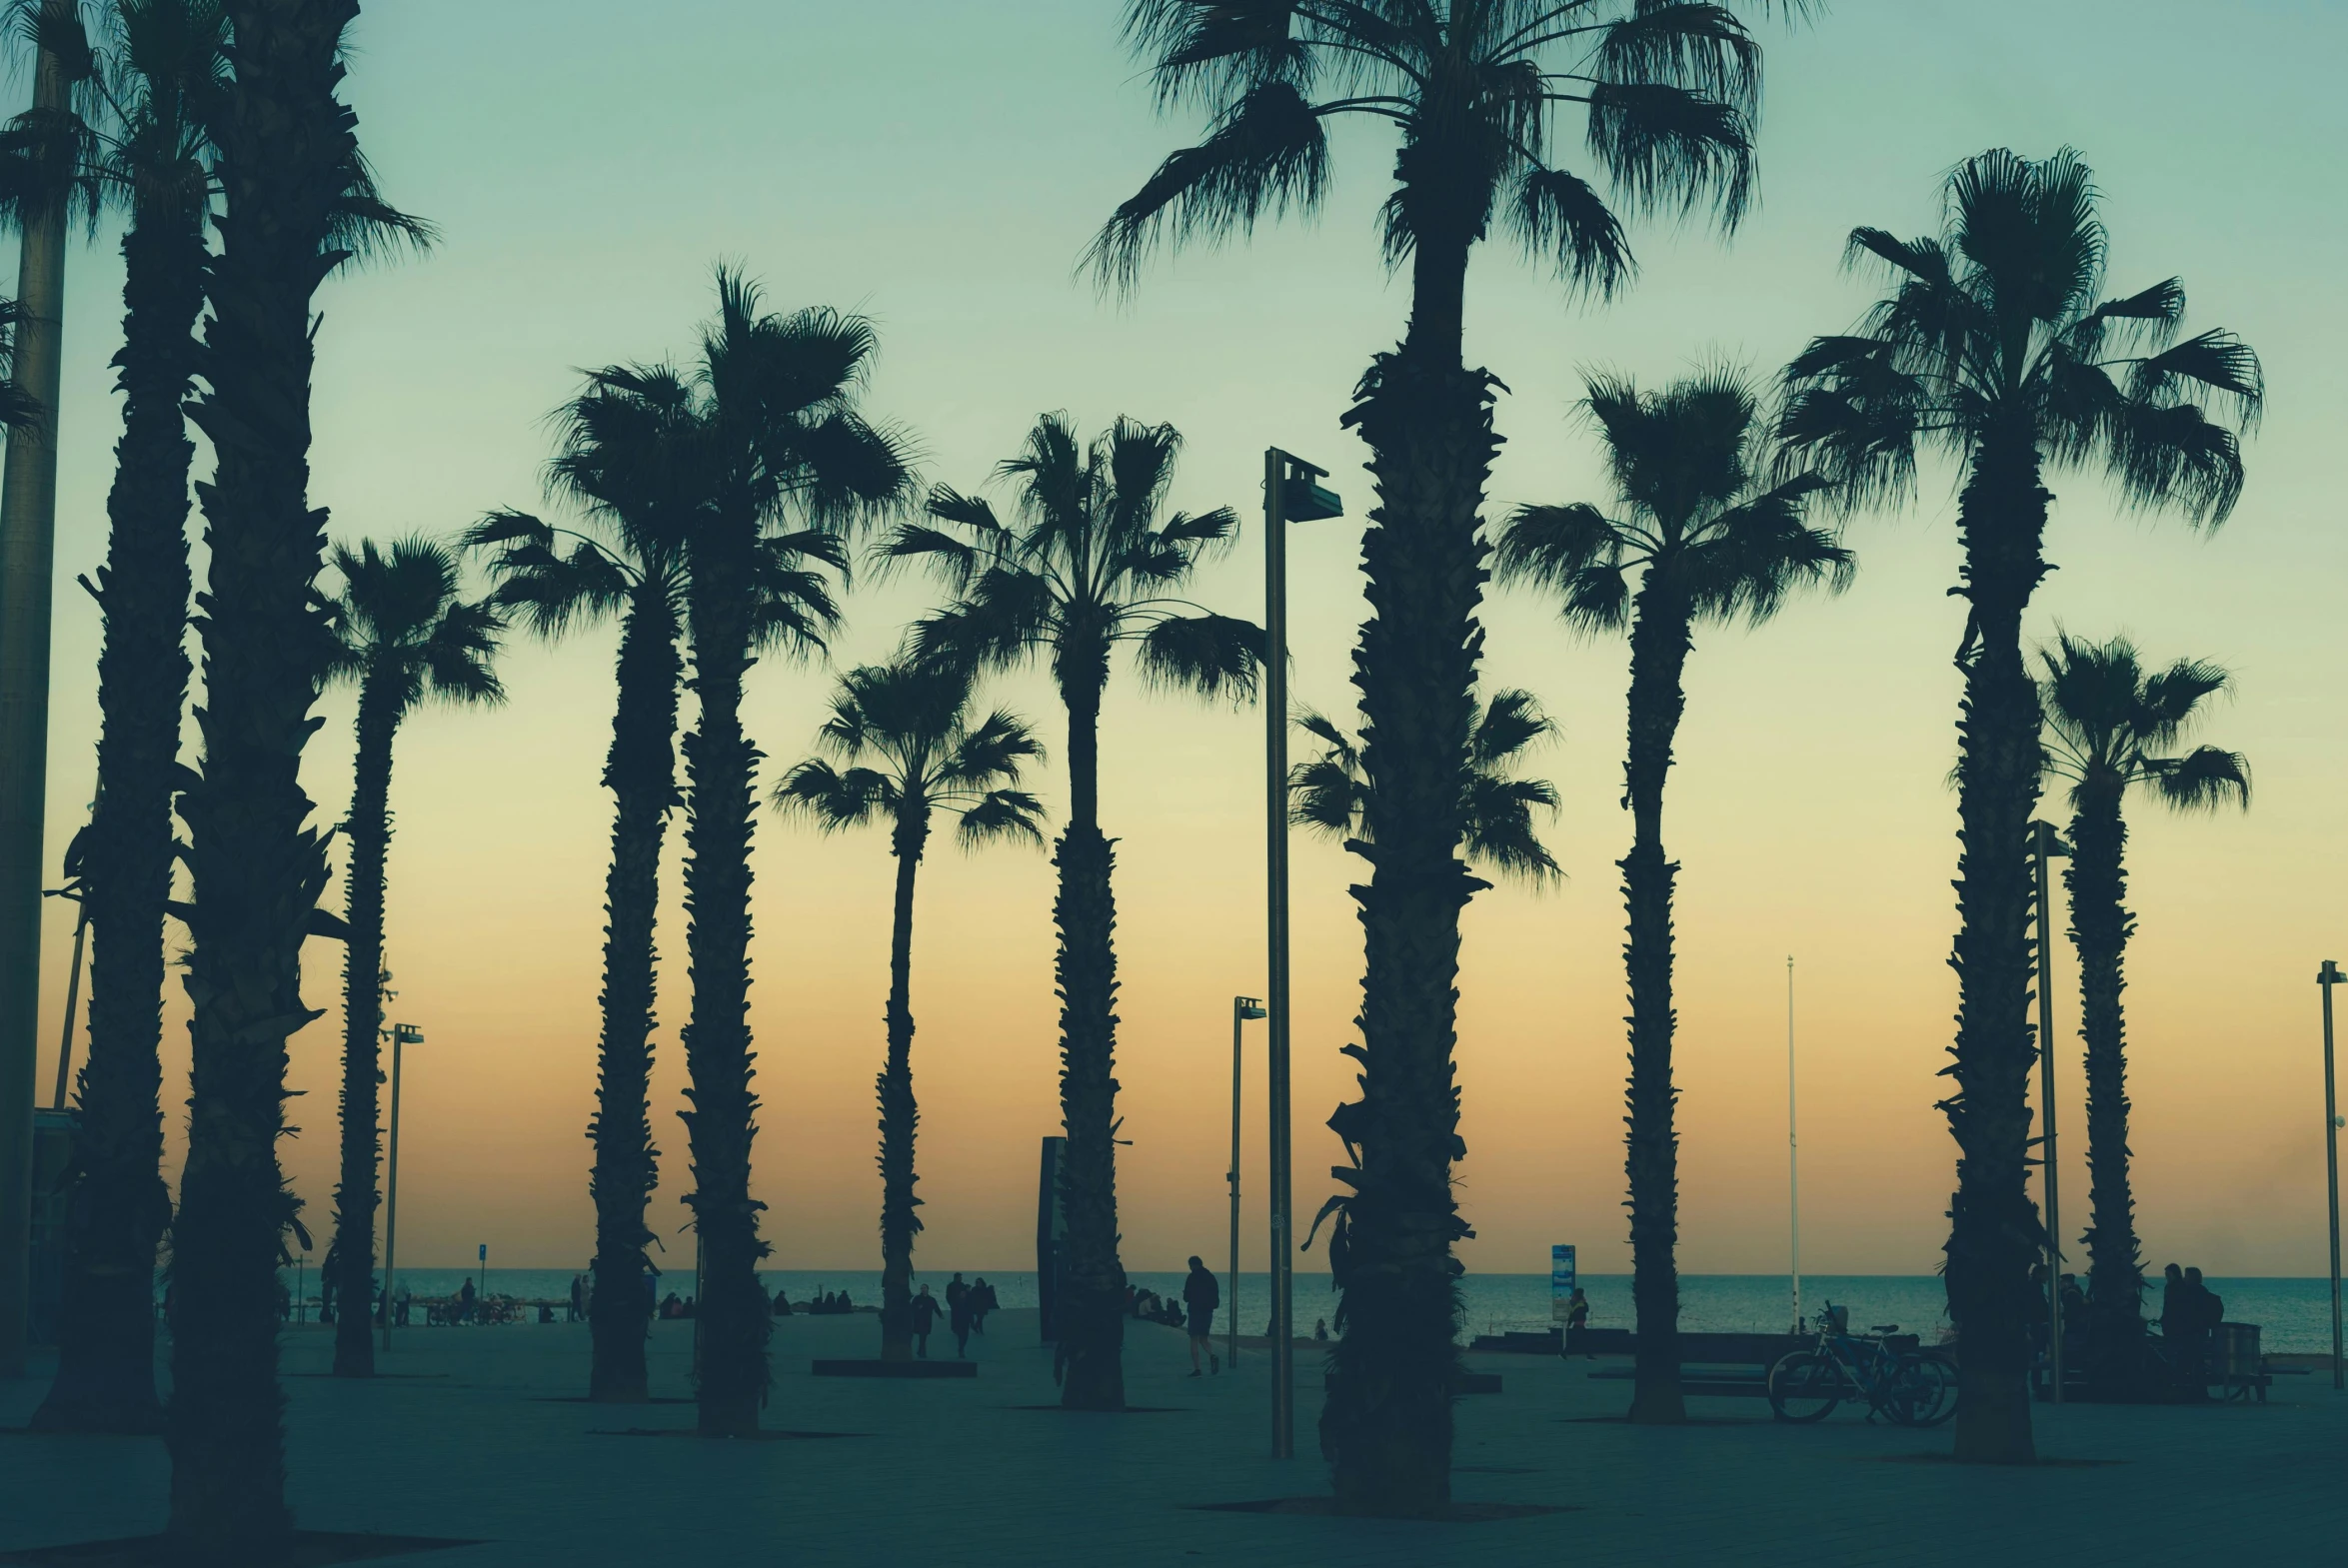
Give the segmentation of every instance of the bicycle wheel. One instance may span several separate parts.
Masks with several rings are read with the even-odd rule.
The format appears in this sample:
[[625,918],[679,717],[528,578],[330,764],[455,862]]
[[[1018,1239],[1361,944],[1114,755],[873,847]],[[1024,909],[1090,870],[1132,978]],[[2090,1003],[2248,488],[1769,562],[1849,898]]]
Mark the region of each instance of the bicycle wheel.
[[1922,1427],[1936,1426],[1954,1412],[1956,1396],[1955,1378],[1945,1360],[1912,1352],[1899,1358],[1891,1372],[1882,1407],[1885,1413],[1898,1424]]
[[1768,1401],[1778,1420],[1805,1424],[1822,1419],[1839,1404],[1846,1390],[1841,1369],[1832,1357],[1813,1350],[1796,1350],[1779,1359],[1770,1369],[1766,1383]]

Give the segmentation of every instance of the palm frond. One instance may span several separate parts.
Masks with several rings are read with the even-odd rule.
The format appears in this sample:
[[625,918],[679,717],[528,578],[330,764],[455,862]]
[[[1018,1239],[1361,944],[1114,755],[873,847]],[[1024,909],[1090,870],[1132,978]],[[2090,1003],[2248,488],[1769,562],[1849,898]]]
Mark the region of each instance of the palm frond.
[[958,841],[966,848],[976,848],[995,841],[1014,840],[1041,846],[1045,841],[1042,825],[1047,816],[1042,802],[1030,792],[1016,789],[995,789],[960,814],[957,831]]
[[889,781],[879,772],[866,768],[853,768],[841,773],[826,761],[810,759],[795,766],[777,783],[770,799],[776,809],[808,815],[827,831],[841,830],[873,821],[893,803]]
[[1258,626],[1236,618],[1207,614],[1192,616],[1168,616],[1152,623],[1139,641],[1137,664],[1146,681],[1167,688],[1186,690],[1211,698],[1227,694],[1240,701],[1252,700],[1264,653],[1264,634]]
[[2164,802],[2179,810],[2215,810],[2230,800],[2246,810],[2250,804],[2251,784],[2249,765],[2243,755],[2204,745],[2181,759],[2165,760],[2152,776]]
[[1591,89],[1587,122],[1588,144],[1616,186],[1639,210],[1690,213],[1708,204],[1721,230],[1731,230],[1740,223],[1751,201],[1754,163],[1749,116],[1733,106],[1690,90],[1659,83],[1600,83]]
[[1571,288],[1603,299],[1611,299],[1632,281],[1637,265],[1618,218],[1590,184],[1567,171],[1533,167],[1524,174],[1506,214],[1510,227],[1528,254],[1552,262],[1559,278]]

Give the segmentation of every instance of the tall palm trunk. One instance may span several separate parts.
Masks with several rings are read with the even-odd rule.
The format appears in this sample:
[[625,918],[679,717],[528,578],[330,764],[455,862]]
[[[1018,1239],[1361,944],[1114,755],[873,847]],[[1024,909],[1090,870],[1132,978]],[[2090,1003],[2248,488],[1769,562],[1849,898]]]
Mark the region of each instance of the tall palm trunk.
[[756,524],[747,512],[709,522],[694,538],[691,606],[698,727],[685,743],[689,788],[686,883],[693,1001],[684,1037],[691,1082],[686,1118],[696,1187],[689,1196],[701,1242],[699,1433],[707,1437],[755,1433],[770,1384],[766,1344],[771,1325],[755,1269],[767,1250],[758,1233],[758,1205],[748,1193],[755,1111],[748,1005],[753,775],[761,756],[744,733],[740,711],[749,653]]
[[373,1223],[379,1200],[379,1076],[386,858],[391,827],[389,793],[400,699],[371,676],[362,685],[357,721],[353,800],[347,823],[345,1015],[339,1156],[332,1276],[326,1283],[337,1307],[333,1373],[340,1377],[371,1377],[374,1371],[375,1238]]
[[177,201],[143,202],[125,241],[125,343],[115,360],[126,405],[109,510],[109,553],[96,583],[105,628],[99,666],[99,788],[85,860],[86,903],[93,932],[89,1058],[80,1081],[76,1160],[60,1318],[58,1375],[32,1424],[43,1429],[159,1432],[164,1415],[155,1395],[153,1277],[158,1241],[171,1216],[161,1175],[160,1036],[165,963],[164,920],[173,869],[172,797],[178,785],[177,755],[190,666],[183,646],[191,581],[186,531],[192,451],[183,411],[194,373],[206,258],[201,212]]
[[1462,1153],[1453,1060],[1459,913],[1478,886],[1461,858],[1463,777],[1481,635],[1474,618],[1486,574],[1478,508],[1497,442],[1491,426],[1492,378],[1460,364],[1460,317],[1468,240],[1420,233],[1415,247],[1412,324],[1398,352],[1374,360],[1348,416],[1370,448],[1378,502],[1361,547],[1370,617],[1361,628],[1353,678],[1362,700],[1370,879],[1352,890],[1360,906],[1365,961],[1359,1047],[1361,1100],[1337,1113],[1360,1158],[1346,1217],[1344,1257],[1330,1256],[1343,1301],[1319,1435],[1340,1504],[1369,1513],[1432,1513],[1447,1507],[1459,1312],[1453,1242],[1469,1232],[1456,1213],[1449,1172]]
[[1114,1075],[1116,1012],[1114,850],[1098,826],[1098,725],[1107,664],[1105,650],[1097,658],[1073,660],[1079,671],[1062,685],[1069,716],[1071,811],[1054,856],[1059,879],[1053,914],[1059,939],[1055,975],[1062,1002],[1062,1093],[1067,1152],[1062,1184],[1067,1233],[1061,1257],[1060,1351],[1066,1370],[1062,1402],[1069,1409],[1118,1410],[1126,1406],[1122,1364],[1125,1274],[1119,1252],[1115,1159],[1117,1081]]
[[1677,1341],[1675,1092],[1670,1071],[1675,1019],[1672,1001],[1672,896],[1677,865],[1667,859],[1662,840],[1662,802],[1676,729],[1684,710],[1682,675],[1689,644],[1687,610],[1663,584],[1642,584],[1631,641],[1626,797],[1634,816],[1634,843],[1619,865],[1628,919],[1625,953],[1631,1004],[1627,1158],[1637,1348],[1631,1421],[1644,1424],[1684,1422]]
[[342,40],[357,0],[228,0],[236,42],[235,79],[213,127],[225,197],[220,254],[211,268],[204,371],[212,390],[191,412],[216,450],[215,482],[198,490],[209,523],[210,589],[202,601],[204,779],[182,800],[191,835],[195,939],[186,981],[193,1006],[189,1140],[175,1230],[174,1390],[167,1421],[173,1468],[168,1529],[174,1550],[189,1561],[269,1568],[282,1561],[290,1537],[276,1368],[277,1256],[296,1206],[279,1169],[287,1037],[317,1016],[300,998],[300,948],[327,871],[298,771],[330,645],[313,588],[323,560],[325,515],[307,501],[313,291],[338,258],[324,248],[329,218],[355,151],[354,116],[336,100]]
[[2026,1086],[2036,1055],[2029,1015],[2032,952],[2028,834],[2041,767],[2038,695],[2022,663],[2021,616],[2046,569],[2040,549],[2048,503],[2035,446],[2021,433],[1999,431],[1981,443],[1960,500],[1963,595],[1970,603],[1972,652],[1960,659],[1965,685],[1959,724],[1959,928],[1952,955],[1960,996],[1951,1075],[1957,1090],[1941,1103],[1960,1150],[1945,1268],[1949,1308],[1961,1338],[1955,1457],[1966,1463],[2029,1463],[2034,1459],[2027,1383],[2036,1292],[2028,1274],[2043,1245],[2044,1231],[2027,1186],[2031,1119]]
[[655,996],[655,929],[659,896],[659,868],[668,813],[677,802],[674,748],[682,667],[676,618],[659,584],[640,589],[632,602],[618,657],[618,700],[604,781],[616,796],[609,874],[597,1109],[588,1129],[595,1151],[590,1187],[597,1214],[597,1249],[593,1263],[591,1401],[640,1403],[650,1398],[647,1367],[646,1208],[658,1177],[648,1109]]
[[918,1111],[912,1084],[909,1055],[916,1026],[910,1008],[910,966],[916,880],[930,827],[927,807],[908,807],[897,823],[892,845],[897,861],[891,952],[891,980],[886,1019],[888,1056],[876,1083],[882,1144],[878,1162],[883,1178],[882,1235],[883,1263],[881,1322],[884,1360],[903,1361],[913,1358],[911,1291],[913,1244],[921,1226],[917,1214],[915,1151]]
[[2070,825],[2071,859],[2065,873],[2072,915],[2072,936],[2080,963],[2091,1217],[2084,1238],[2089,1256],[2089,1332],[2093,1349],[2089,1373],[2112,1394],[2131,1391],[2143,1352],[2142,1275],[2130,1188],[2122,962],[2134,921],[2124,905],[2126,829],[2122,813],[2123,781],[2092,778],[2084,786]]

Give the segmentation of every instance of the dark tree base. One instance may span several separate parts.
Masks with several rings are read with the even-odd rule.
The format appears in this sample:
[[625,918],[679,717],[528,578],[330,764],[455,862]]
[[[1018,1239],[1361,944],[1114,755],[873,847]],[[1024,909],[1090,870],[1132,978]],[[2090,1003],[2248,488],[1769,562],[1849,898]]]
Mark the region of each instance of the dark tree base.
[[1578,1510],[1570,1507],[1496,1502],[1452,1502],[1433,1513],[1389,1514],[1346,1508],[1331,1496],[1316,1495],[1229,1503],[1192,1505],[1194,1510],[1273,1514],[1288,1516],[1397,1518],[1432,1523],[1466,1524],[1540,1516]]
[[813,1375],[821,1377],[870,1377],[920,1380],[931,1379],[976,1378],[980,1363],[966,1360],[914,1360],[908,1361],[868,1358],[842,1359],[818,1359],[811,1362]]
[[[395,1536],[366,1533],[296,1531],[280,1568],[327,1568],[332,1565],[485,1543],[474,1540]],[[73,1568],[177,1568],[183,1560],[173,1555],[166,1536],[156,1535],[34,1548],[0,1555],[0,1565],[69,1565]]]

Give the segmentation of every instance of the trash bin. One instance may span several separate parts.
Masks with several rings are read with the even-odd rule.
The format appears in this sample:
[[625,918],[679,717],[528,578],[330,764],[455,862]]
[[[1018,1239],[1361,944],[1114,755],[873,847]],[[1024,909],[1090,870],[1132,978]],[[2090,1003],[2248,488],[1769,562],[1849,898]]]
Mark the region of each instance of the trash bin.
[[2255,1379],[2261,1374],[2260,1325],[2228,1322],[2217,1325],[2212,1346],[2214,1378],[2231,1382],[2236,1379]]

